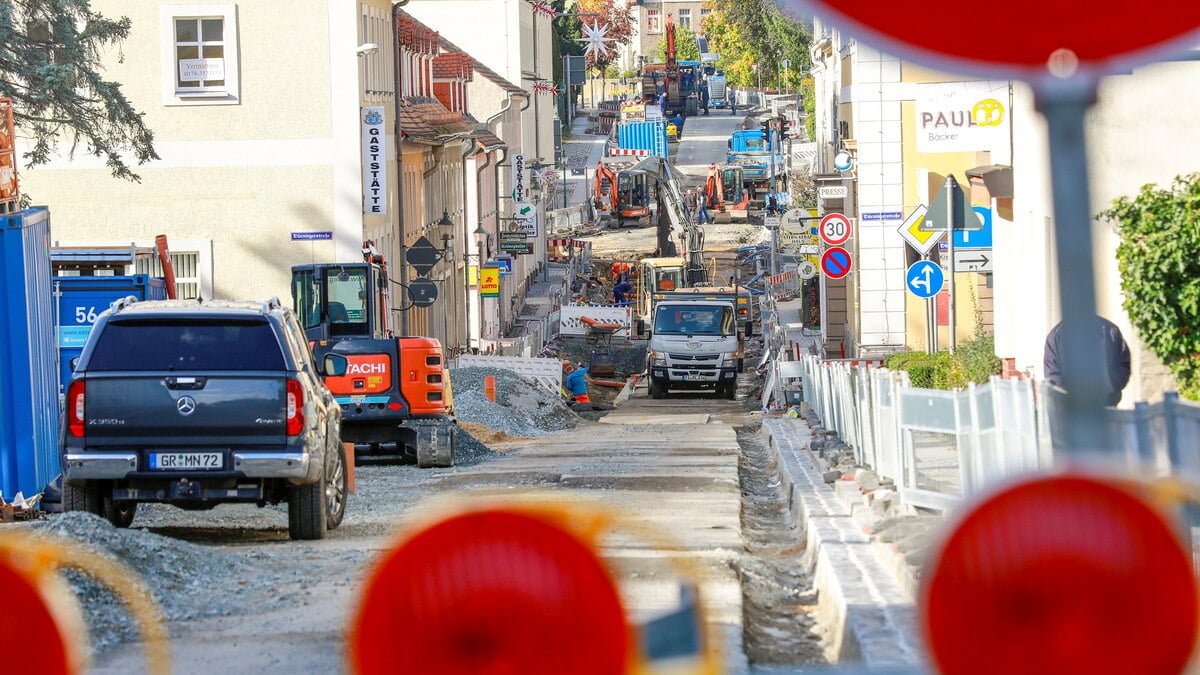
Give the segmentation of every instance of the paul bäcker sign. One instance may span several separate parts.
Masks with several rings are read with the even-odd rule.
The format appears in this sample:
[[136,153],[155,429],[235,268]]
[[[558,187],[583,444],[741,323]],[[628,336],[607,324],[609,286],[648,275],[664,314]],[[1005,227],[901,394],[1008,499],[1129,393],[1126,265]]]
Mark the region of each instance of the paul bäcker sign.
[[917,151],[924,153],[990,151],[1007,153],[1010,121],[1009,100],[1009,81],[975,81],[915,85]]

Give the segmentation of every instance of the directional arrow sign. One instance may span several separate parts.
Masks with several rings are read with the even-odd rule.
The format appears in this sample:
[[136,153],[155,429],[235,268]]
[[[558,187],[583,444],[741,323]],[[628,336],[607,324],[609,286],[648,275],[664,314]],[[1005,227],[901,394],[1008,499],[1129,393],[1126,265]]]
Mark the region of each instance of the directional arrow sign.
[[920,260],[908,268],[906,275],[906,286],[910,292],[919,298],[927,299],[935,296],[941,291],[945,281],[945,276],[940,266],[930,260]]
[[944,231],[951,228],[947,221],[947,209],[951,208],[952,225],[954,230],[978,230],[983,228],[983,224],[971,206],[964,192],[957,182],[953,175],[948,175],[945,180],[942,187],[937,192],[920,227],[923,231]]
[[897,230],[905,240],[911,246],[921,255],[926,255],[937,243],[941,236],[940,232],[925,231],[921,227],[927,212],[926,206],[919,205]]
[[968,249],[966,250],[955,250],[954,255],[954,267],[956,272],[989,272],[993,271],[992,249]]
[[518,202],[513,204],[513,216],[517,218],[527,219],[536,215],[536,207],[532,204],[522,202]]
[[408,247],[405,253],[405,259],[421,277],[429,273],[432,269],[442,258],[442,252],[431,243],[426,237],[422,236],[412,246]]

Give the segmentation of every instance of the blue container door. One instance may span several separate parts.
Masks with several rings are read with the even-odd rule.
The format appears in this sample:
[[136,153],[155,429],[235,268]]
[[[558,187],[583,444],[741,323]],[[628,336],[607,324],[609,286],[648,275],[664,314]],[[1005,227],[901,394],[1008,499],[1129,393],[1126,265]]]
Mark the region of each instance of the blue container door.
[[107,309],[115,301],[130,295],[142,300],[156,300],[167,299],[163,280],[145,275],[107,277],[53,277],[57,318],[57,342],[59,351],[60,393],[65,395],[65,389],[72,373],[71,358],[79,356],[98,315]]
[[12,216],[0,217],[0,313],[5,319],[0,325],[0,480],[0,490],[9,498],[19,490],[30,496],[37,493],[59,473],[58,446],[59,399],[49,254],[50,240],[50,217],[45,207],[37,207]]

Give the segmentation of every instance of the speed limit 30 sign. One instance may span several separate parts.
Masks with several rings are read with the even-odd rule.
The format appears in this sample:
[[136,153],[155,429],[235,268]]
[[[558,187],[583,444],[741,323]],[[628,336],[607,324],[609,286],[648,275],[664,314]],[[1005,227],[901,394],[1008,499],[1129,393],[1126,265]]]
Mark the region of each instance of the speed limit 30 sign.
[[823,242],[831,246],[838,246],[844,243],[850,238],[852,231],[851,221],[842,213],[831,213],[824,216],[820,222],[819,229],[819,234]]

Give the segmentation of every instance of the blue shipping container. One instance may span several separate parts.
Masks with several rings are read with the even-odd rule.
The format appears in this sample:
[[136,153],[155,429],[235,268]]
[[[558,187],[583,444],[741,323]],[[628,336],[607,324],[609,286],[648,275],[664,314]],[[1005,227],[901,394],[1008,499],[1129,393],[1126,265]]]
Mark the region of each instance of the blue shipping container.
[[36,207],[10,215],[0,216],[0,490],[9,499],[19,490],[29,497],[41,491],[58,473],[59,380],[56,365],[50,258],[50,216],[46,207]]
[[618,147],[622,149],[630,149],[647,150],[652,155],[668,158],[668,150],[666,130],[666,123],[661,121],[652,121],[648,122],[631,122],[621,124],[618,129]]
[[54,298],[58,320],[57,327],[57,342],[59,353],[60,393],[65,394],[65,388],[72,374],[71,358],[79,356],[98,314],[106,310],[114,301],[131,295],[141,300],[167,300],[165,283],[163,279],[141,274],[130,276],[105,276],[53,277]]

